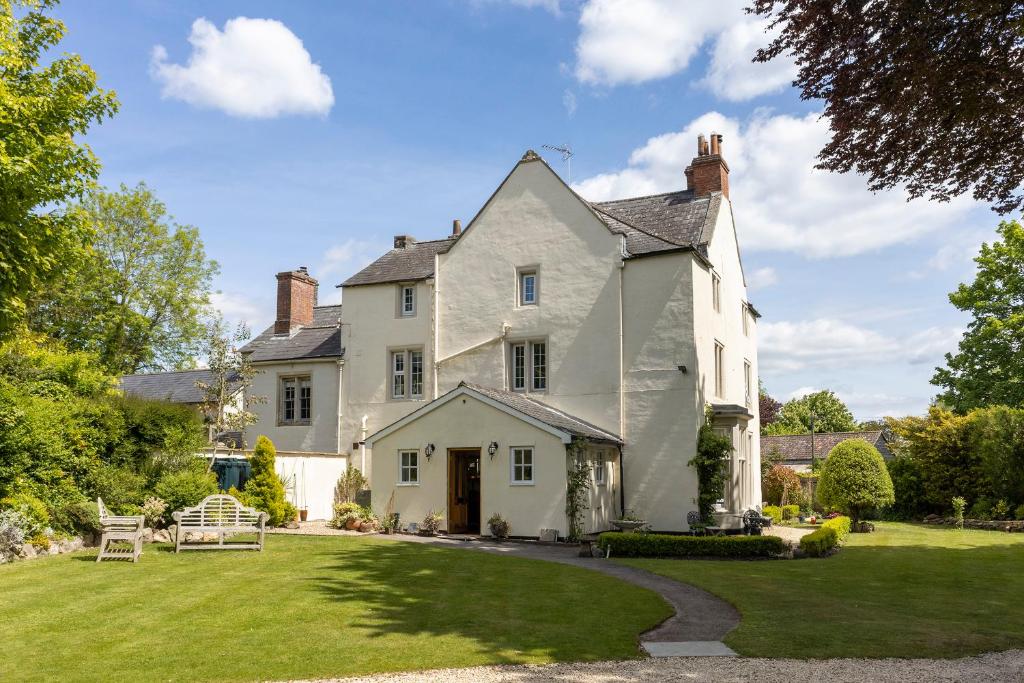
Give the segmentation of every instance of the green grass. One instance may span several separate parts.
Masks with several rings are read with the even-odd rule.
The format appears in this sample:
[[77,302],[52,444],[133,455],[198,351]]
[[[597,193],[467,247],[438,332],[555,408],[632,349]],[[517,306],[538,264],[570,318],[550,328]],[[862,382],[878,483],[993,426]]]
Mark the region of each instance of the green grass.
[[808,658],[845,657],[955,657],[1024,646],[1024,534],[939,528],[893,523],[877,523],[875,534],[851,534],[847,545],[836,555],[825,559],[752,562],[725,561],[623,560],[619,561],[701,587],[735,604],[742,614],[742,624],[726,638],[726,643],[742,655]]
[[175,553],[148,545],[139,563],[94,562],[95,550],[0,566],[0,680],[153,681],[243,681],[359,675],[376,672],[505,663],[531,663],[637,657],[638,635],[670,615],[672,609],[656,594],[585,569],[471,551],[354,537],[269,537],[263,554],[249,551]]

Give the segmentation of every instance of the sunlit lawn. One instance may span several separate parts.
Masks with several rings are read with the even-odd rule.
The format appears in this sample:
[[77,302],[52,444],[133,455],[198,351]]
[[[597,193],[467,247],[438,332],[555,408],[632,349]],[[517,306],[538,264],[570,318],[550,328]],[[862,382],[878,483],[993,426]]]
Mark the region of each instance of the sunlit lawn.
[[619,561],[702,587],[734,603],[742,613],[742,624],[725,639],[739,654],[809,658],[840,657],[952,657],[1024,646],[1024,534],[941,528],[879,522],[875,534],[852,534],[847,545],[838,555],[820,560],[752,562],[721,561],[625,560]]
[[670,615],[670,608],[655,594],[586,569],[477,552],[363,538],[270,536],[263,554],[249,551],[174,553],[148,545],[139,563],[93,562],[95,551],[0,566],[0,681],[48,680],[141,681],[247,681],[356,675],[377,672],[501,663],[533,663],[637,657],[638,635]]

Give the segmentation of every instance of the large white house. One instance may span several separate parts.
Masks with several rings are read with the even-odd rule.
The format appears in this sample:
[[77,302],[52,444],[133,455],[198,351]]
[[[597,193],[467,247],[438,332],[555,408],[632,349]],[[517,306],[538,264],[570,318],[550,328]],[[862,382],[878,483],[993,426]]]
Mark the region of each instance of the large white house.
[[[626,510],[649,521],[655,530],[685,531],[687,512],[696,509],[697,481],[691,460],[707,405],[717,426],[734,444],[724,505],[736,513],[760,501],[756,312],[747,299],[720,137],[698,138],[698,154],[680,176],[680,191],[608,202],[588,202],[572,191],[536,153],[528,150],[463,231],[457,220],[449,237],[422,242],[406,235],[395,237],[393,249],[343,283],[343,306],[315,306],[317,283],[304,269],[278,274],[278,321],[244,349],[263,371],[251,391],[270,398],[245,436],[268,435],[280,449],[353,462],[369,477],[375,512],[399,512],[403,523],[419,522],[429,510],[441,512],[448,532],[486,532],[486,518],[497,512],[510,521],[513,535],[538,536],[544,528],[567,534],[566,501],[567,473],[577,458],[592,466],[585,531],[600,531]],[[335,481],[305,478],[301,486],[332,491]]]

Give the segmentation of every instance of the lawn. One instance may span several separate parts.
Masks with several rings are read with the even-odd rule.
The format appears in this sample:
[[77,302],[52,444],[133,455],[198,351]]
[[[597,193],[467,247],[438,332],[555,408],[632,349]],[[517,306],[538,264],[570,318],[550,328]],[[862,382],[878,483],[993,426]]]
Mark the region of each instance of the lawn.
[[252,681],[356,675],[377,672],[501,663],[532,663],[638,657],[638,635],[670,615],[672,609],[656,594],[585,569],[480,552],[366,538],[270,536],[264,553],[242,551],[175,553],[148,545],[139,563],[94,562],[95,551],[0,566],[0,680]]
[[619,560],[706,589],[736,605],[742,614],[742,623],[724,641],[742,655],[808,658],[845,657],[954,657],[1024,646],[1024,534],[938,528],[896,523],[878,523],[874,534],[852,534],[847,545],[834,557],[816,560],[746,562],[731,561]]

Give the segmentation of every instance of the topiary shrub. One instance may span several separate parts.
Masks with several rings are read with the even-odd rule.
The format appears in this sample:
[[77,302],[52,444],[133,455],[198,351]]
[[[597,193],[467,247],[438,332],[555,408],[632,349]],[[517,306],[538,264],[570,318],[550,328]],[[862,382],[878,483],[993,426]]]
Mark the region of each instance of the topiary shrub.
[[798,518],[800,514],[800,505],[786,505],[781,507],[782,520],[786,521]]
[[600,533],[598,544],[605,551],[611,550],[611,556],[624,557],[675,558],[684,557],[759,558],[767,558],[779,556],[786,552],[787,546],[781,538],[774,536],[732,536],[716,537],[682,536],[662,534],[646,534],[611,532]]
[[290,517],[283,484],[275,469],[276,450],[270,439],[261,434],[249,458],[252,469],[252,477],[245,483],[244,492],[249,506],[268,513],[270,526],[280,526],[294,519],[294,511]]
[[779,524],[782,522],[783,518],[782,508],[778,506],[770,505],[763,508],[763,514],[771,518],[774,524]]
[[770,468],[762,480],[762,491],[765,501],[773,505],[782,505],[784,494],[788,502],[799,502],[798,497],[803,497],[800,479],[797,473],[789,467],[777,463]]
[[822,523],[821,527],[813,532],[802,537],[800,543],[800,547],[809,557],[821,557],[838,547],[846,540],[851,528],[851,521],[849,517],[840,516],[828,520]]
[[874,446],[862,439],[849,439],[838,444],[831,450],[822,468],[817,491],[818,497],[824,506],[838,509],[847,513],[855,526],[865,510],[889,505],[894,502],[893,485],[882,456]]
[[205,498],[218,492],[217,478],[212,472],[200,471],[190,469],[184,471],[168,473],[162,477],[155,487],[155,494],[166,503],[165,521],[170,519],[173,512],[197,505]]

